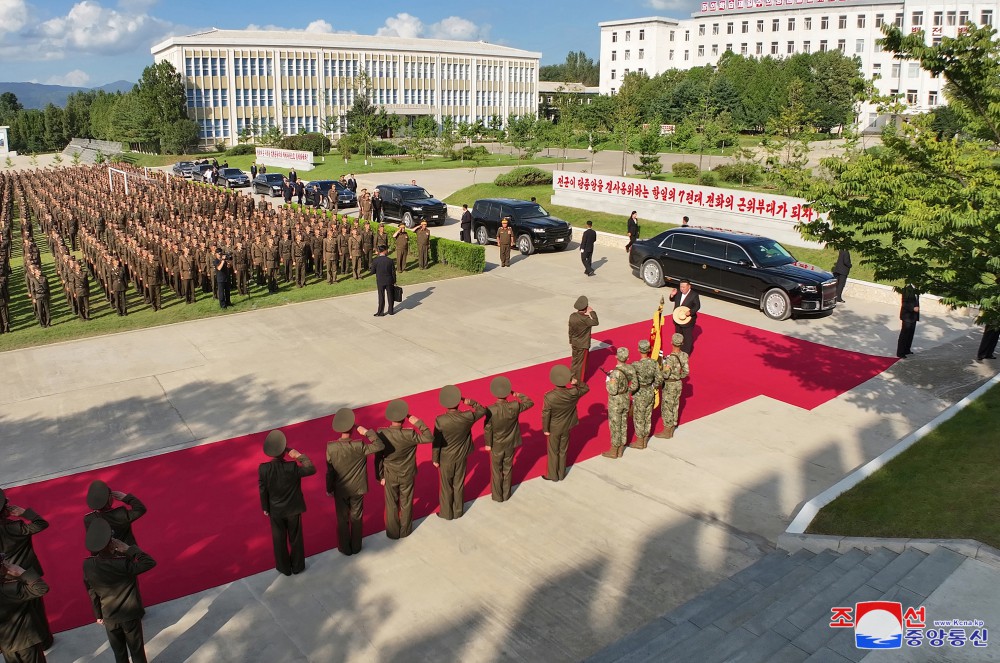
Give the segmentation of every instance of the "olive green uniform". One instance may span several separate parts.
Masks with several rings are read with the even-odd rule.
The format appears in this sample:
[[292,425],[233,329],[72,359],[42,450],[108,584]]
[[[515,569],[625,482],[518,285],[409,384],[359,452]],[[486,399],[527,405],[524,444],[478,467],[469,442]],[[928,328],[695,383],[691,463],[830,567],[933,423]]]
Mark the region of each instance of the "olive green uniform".
[[608,414],[611,442],[613,448],[618,449],[627,443],[628,423],[628,417],[630,405],[630,395],[634,391],[635,375],[631,366],[619,362],[610,373],[606,382],[606,386],[608,393]]
[[439,465],[440,475],[439,516],[449,520],[459,518],[464,514],[464,484],[466,473],[468,455],[472,452],[473,446],[471,430],[476,421],[485,416],[486,410],[481,404],[466,398],[472,411],[449,410],[435,419],[433,462]]
[[368,491],[367,457],[384,449],[384,443],[377,436],[371,444],[367,444],[363,441],[350,439],[328,442],[326,454],[327,463],[326,490],[335,500],[337,523],[338,549],[345,555],[350,555],[360,552],[362,547],[363,529],[363,497]]
[[651,430],[652,412],[654,407],[656,392],[662,385],[664,375],[656,361],[650,358],[643,358],[631,365],[636,375],[637,387],[632,399],[633,420],[634,424],[637,448],[644,448],[649,438]]
[[584,382],[570,387],[557,387],[546,393],[543,400],[542,421],[542,433],[547,433],[548,451],[547,478],[553,481],[562,481],[566,474],[566,458],[571,428],[578,424],[577,403],[590,389]]
[[386,534],[388,538],[396,539],[408,536],[412,530],[413,487],[417,471],[416,458],[417,445],[433,442],[433,434],[425,424],[418,419],[416,424],[417,430],[399,427],[382,428],[377,431],[369,430],[366,436],[373,442],[380,437],[385,448],[377,454],[376,465],[376,476],[384,482],[385,494],[385,512]]
[[690,371],[687,352],[680,351],[665,355],[662,368],[663,386],[661,401],[661,416],[665,429],[675,428],[678,424],[678,415],[680,398],[683,387],[682,380],[688,377]]
[[491,486],[492,500],[500,502],[508,500],[511,495],[511,475],[514,452],[522,443],[519,421],[520,414],[533,407],[534,403],[526,394],[516,393],[516,400],[512,401],[501,399],[488,407],[489,415],[484,426],[485,443],[491,453]]

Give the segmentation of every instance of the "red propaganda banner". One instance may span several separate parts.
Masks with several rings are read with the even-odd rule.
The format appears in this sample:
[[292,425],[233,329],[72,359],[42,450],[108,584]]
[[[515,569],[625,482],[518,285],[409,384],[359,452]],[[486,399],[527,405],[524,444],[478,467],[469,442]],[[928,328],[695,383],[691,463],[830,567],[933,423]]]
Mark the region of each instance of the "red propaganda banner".
[[293,150],[265,147],[257,147],[255,150],[256,162],[260,164],[271,165],[289,168],[296,168],[302,170],[311,170],[313,167],[313,155],[311,151]]
[[694,209],[722,211],[791,224],[811,222],[818,215],[804,200],[791,197],[695,185],[667,183],[657,181],[561,171],[555,171],[553,179],[553,188],[555,193],[562,191],[568,192],[596,194],[603,198],[630,199],[664,203]]

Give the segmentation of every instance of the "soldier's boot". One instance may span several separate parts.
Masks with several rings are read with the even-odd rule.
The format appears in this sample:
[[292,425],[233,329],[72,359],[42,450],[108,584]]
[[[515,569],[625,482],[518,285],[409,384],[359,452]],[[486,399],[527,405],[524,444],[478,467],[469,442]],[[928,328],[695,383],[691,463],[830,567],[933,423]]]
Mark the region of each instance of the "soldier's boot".
[[612,446],[609,450],[601,454],[602,457],[617,459],[621,455],[619,451],[621,447]]
[[627,445],[624,444],[616,448],[617,455],[616,456],[617,458],[621,458],[624,454],[624,450]]
[[634,449],[643,449],[647,448],[647,438],[643,437],[637,437],[635,441],[632,445]]
[[674,427],[672,426],[666,426],[661,432],[656,434],[654,437],[665,439],[670,439],[673,437]]

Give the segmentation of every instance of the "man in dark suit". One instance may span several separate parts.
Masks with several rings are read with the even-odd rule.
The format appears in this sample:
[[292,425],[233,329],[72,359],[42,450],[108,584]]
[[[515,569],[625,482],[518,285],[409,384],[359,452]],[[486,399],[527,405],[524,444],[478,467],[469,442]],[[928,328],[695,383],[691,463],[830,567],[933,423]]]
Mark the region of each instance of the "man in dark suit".
[[97,623],[104,625],[116,663],[128,663],[130,654],[132,663],[147,663],[141,620],[145,613],[137,581],[139,575],[155,567],[155,560],[136,546],[127,544],[112,537],[112,527],[104,520],[96,519],[88,527],[85,543],[92,556],[83,561],[84,582],[91,600]]
[[913,353],[911,349],[912,342],[915,332],[916,324],[919,319],[919,297],[913,285],[907,285],[903,288],[900,314],[901,328],[897,345],[897,358],[904,358]]
[[592,267],[592,260],[594,248],[596,241],[596,231],[592,229],[593,222],[589,220],[586,223],[587,229],[583,232],[580,245],[581,257],[585,271],[585,275],[590,276],[594,275]]
[[560,364],[552,367],[550,371],[550,382],[556,387],[544,395],[542,414],[542,429],[547,441],[547,474],[542,478],[552,481],[562,481],[566,475],[566,456],[568,448],[570,429],[578,424],[577,403],[589,390],[588,384],[578,382],[578,378],[565,366]]
[[463,212],[460,221],[460,238],[462,242],[471,243],[472,225],[472,215],[468,208],[467,203],[462,205]]
[[625,248],[629,253],[633,245],[638,240],[639,230],[639,226],[637,218],[637,211],[632,211],[627,222],[627,232],[629,239],[628,243]]
[[[471,430],[476,421],[485,416],[487,410],[474,400],[467,398],[463,400],[459,389],[453,385],[446,385],[439,393],[439,403],[448,410],[435,419],[434,442],[432,458],[434,466],[440,469],[439,517],[449,520],[462,517],[464,510],[464,484],[467,466],[467,458],[473,449],[472,435]],[[463,401],[472,411],[461,411],[457,408]]]
[[984,359],[996,359],[995,353],[1000,337],[1000,326],[988,324],[986,324],[977,354],[977,360],[981,361]]
[[376,276],[376,282],[378,294],[378,310],[373,316],[380,317],[386,315],[384,311],[386,299],[388,299],[388,315],[394,315],[394,289],[396,282],[396,267],[395,262],[387,256],[388,248],[384,245],[378,247],[378,256],[372,260],[371,270]]
[[[412,531],[413,488],[417,470],[416,455],[417,445],[433,442],[433,434],[422,421],[414,416],[408,416],[408,406],[405,401],[398,399],[390,402],[386,408],[385,416],[391,423],[391,427],[367,431],[367,437],[374,443],[378,438],[383,441],[385,448],[378,454],[376,462],[376,476],[385,490],[385,514],[386,534],[389,539],[406,538]],[[404,419],[417,429],[401,428]]]
[[267,436],[264,443],[264,453],[271,457],[271,461],[260,464],[258,474],[259,490],[262,510],[270,519],[273,546],[277,570],[285,575],[301,573],[305,569],[303,535],[301,525],[301,514],[307,510],[301,487],[301,478],[316,474],[316,468],[307,456],[293,449],[288,449],[285,435],[279,430],[272,430]]
[[45,663],[46,659],[43,650],[46,635],[39,627],[34,610],[34,606],[41,603],[42,598],[50,589],[37,571],[23,567],[9,560],[4,560],[0,569],[0,649],[9,663]]
[[[333,418],[333,430],[341,434],[340,438],[327,444],[326,457],[327,461],[326,490],[328,496],[334,498],[337,521],[338,550],[346,556],[359,553],[362,547],[363,499],[368,490],[367,457],[384,449],[384,443],[378,437],[369,444],[352,437],[350,432],[356,422],[354,410],[342,407]],[[357,432],[365,437],[369,430],[358,425]]]
[[358,185],[353,172],[348,176],[346,184],[347,188],[351,190],[351,191],[356,194]]
[[833,273],[837,281],[836,302],[845,302],[842,297],[848,276],[852,266],[851,256],[849,251],[845,249],[841,249],[838,253],[838,257],[833,269]]
[[674,305],[675,312],[682,307],[687,307],[686,316],[684,310],[674,315],[674,322],[675,332],[680,334],[685,338],[680,350],[690,355],[693,349],[694,331],[698,312],[700,308],[700,299],[698,293],[693,290],[689,281],[681,280],[677,289],[671,289],[670,298]]
[[[100,480],[95,480],[90,485],[87,495],[87,506],[93,510],[84,516],[84,524],[87,529],[95,519],[102,519],[108,522],[112,529],[113,537],[130,545],[136,545],[136,540],[132,531],[132,523],[144,515],[148,509],[134,495],[111,490],[105,482]],[[112,507],[115,500],[120,501],[124,506]]]

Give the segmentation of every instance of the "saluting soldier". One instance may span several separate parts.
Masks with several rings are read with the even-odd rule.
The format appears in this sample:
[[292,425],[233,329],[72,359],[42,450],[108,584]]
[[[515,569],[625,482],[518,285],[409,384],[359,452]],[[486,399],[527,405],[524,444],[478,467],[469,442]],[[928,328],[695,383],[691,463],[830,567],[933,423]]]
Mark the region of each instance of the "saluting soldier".
[[499,251],[501,267],[509,267],[511,250],[514,240],[514,235],[513,230],[509,225],[509,217],[504,217],[501,222],[501,225],[497,232],[497,240]]
[[[333,430],[341,434],[339,439],[328,443],[326,453],[327,464],[326,491],[328,496],[334,498],[337,521],[338,550],[342,553],[349,556],[361,551],[363,535],[363,501],[368,489],[367,457],[384,450],[384,443],[376,436],[369,445],[363,440],[352,438],[351,431],[357,423],[353,409],[341,408],[333,418]],[[356,428],[358,435],[366,436],[369,430],[360,425]]]
[[640,359],[632,364],[637,383],[637,389],[633,395],[632,399],[633,419],[635,431],[635,440],[632,448],[639,449],[646,449],[650,437],[652,414],[655,402],[656,390],[662,386],[663,374],[655,360],[650,357],[651,348],[648,340],[642,339],[638,344],[638,349],[641,355]]
[[616,459],[622,457],[627,440],[628,418],[631,394],[635,389],[635,378],[634,371],[626,364],[630,353],[626,347],[619,347],[616,352],[617,364],[607,376],[606,385],[608,396],[608,415],[611,443],[611,448],[602,454],[603,457]]
[[384,223],[380,222],[374,237],[374,244],[376,248],[384,246],[388,248],[392,248],[393,243],[389,241],[390,239],[386,231]]
[[497,400],[487,408],[489,413],[484,424],[485,449],[491,453],[491,492],[493,501],[502,502],[508,500],[511,495],[511,475],[514,453],[522,443],[519,418],[520,414],[534,406],[534,402],[524,393],[514,393],[509,379],[503,376],[497,376],[491,381],[490,390]]
[[431,233],[425,220],[423,220],[416,232],[417,243],[420,269],[427,269],[429,265],[429,250]]
[[678,424],[678,417],[680,397],[683,389],[683,382],[690,374],[688,355],[681,348],[685,341],[684,335],[676,333],[671,336],[672,351],[665,356],[662,363],[663,385],[661,400],[661,418],[665,428],[654,437],[666,439],[671,439]]
[[49,591],[49,587],[38,572],[21,566],[8,559],[4,559],[0,571],[0,647],[7,663],[45,663],[46,659],[44,652],[47,627],[41,628],[36,618],[35,607]]
[[156,566],[155,560],[134,544],[128,544],[113,537],[111,525],[107,521],[96,519],[88,526],[85,543],[92,556],[83,561],[84,582],[90,597],[97,623],[104,625],[110,645],[117,662],[127,663],[131,654],[132,663],[146,663],[142,622],[145,612],[136,578]]
[[[6,561],[41,576],[44,572],[33,546],[33,536],[49,527],[49,523],[31,508],[25,508],[10,504],[4,491],[0,488],[0,545],[0,549]],[[26,607],[34,623],[34,629],[41,637],[42,650],[52,647],[53,638],[49,625],[44,604],[40,598],[35,602]]]
[[597,314],[589,305],[589,299],[585,296],[579,296],[574,304],[575,312],[570,315],[568,323],[568,333],[572,354],[571,374],[581,382],[585,380],[586,363],[591,344],[591,329],[599,324]]
[[578,424],[577,403],[589,390],[587,383],[578,383],[577,379],[565,365],[557,364],[550,371],[550,381],[555,388],[546,393],[543,400],[542,419],[542,429],[547,441],[548,462],[547,473],[543,478],[552,481],[562,481],[566,474],[566,457],[571,429]]
[[409,238],[404,226],[400,225],[393,236],[395,241],[397,272],[405,272],[408,250]]
[[[417,444],[432,443],[434,438],[429,428],[417,417],[408,415],[408,406],[405,401],[398,399],[387,404],[385,416],[391,423],[390,427],[367,431],[367,438],[373,442],[381,438],[385,448],[376,457],[376,476],[385,489],[385,512],[386,534],[391,540],[407,537],[412,530],[413,487],[417,471],[416,456]],[[416,428],[401,428],[405,419]]]
[[[115,538],[131,545],[135,544],[136,540],[132,531],[132,523],[142,517],[147,511],[145,505],[132,494],[119,491],[112,491],[103,480],[94,480],[89,487],[87,495],[87,506],[93,510],[84,516],[84,525],[87,529],[96,518],[106,520],[111,526]],[[116,500],[122,503],[118,506],[113,506]]]
[[[447,385],[439,392],[439,403],[448,410],[436,418],[434,435],[433,464],[440,469],[440,488],[438,516],[448,520],[459,518],[464,514],[464,484],[467,466],[467,457],[474,450],[471,430],[475,422],[486,415],[486,409],[475,401],[469,398],[463,399],[459,389],[453,385]],[[472,411],[461,411],[457,408],[463,401]]]
[[307,510],[301,487],[301,478],[316,474],[316,468],[308,457],[293,449],[288,449],[285,434],[279,430],[271,430],[265,439],[263,451],[273,459],[258,466],[258,484],[262,510],[270,519],[272,539],[276,569],[284,575],[299,574],[305,569],[304,541],[301,524],[301,514]]

